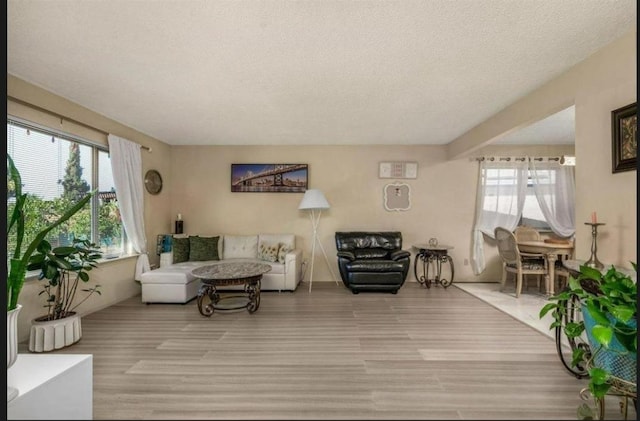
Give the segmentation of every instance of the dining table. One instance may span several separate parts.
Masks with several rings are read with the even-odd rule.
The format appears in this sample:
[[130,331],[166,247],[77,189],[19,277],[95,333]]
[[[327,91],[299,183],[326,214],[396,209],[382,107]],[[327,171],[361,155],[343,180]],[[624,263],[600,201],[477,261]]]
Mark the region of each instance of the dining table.
[[543,254],[547,261],[547,273],[545,276],[545,291],[547,295],[554,295],[555,273],[555,264],[559,256],[565,255],[571,258],[573,255],[574,246],[573,242],[567,241],[541,241],[517,241],[518,248],[521,252],[530,253],[536,253]]

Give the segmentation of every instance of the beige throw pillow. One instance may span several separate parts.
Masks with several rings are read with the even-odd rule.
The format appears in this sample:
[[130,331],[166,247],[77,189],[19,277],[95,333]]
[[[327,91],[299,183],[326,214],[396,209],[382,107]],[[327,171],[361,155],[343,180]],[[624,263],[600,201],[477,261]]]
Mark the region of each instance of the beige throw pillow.
[[285,260],[286,254],[292,251],[291,247],[285,244],[281,244],[281,245],[278,252],[278,257],[277,261],[282,264],[284,264]]
[[264,242],[260,244],[258,252],[258,259],[270,262],[274,262],[278,261],[278,252],[280,247],[280,243],[268,243]]

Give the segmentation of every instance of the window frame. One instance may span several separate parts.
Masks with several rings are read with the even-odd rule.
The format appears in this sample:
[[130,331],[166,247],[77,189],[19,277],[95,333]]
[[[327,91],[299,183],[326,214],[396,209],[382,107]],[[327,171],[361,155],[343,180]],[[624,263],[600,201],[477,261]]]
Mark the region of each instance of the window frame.
[[[68,132],[37,123],[18,117],[7,114],[7,125],[13,125],[28,130],[34,130],[46,135],[70,142],[74,142],[91,148],[91,155],[92,169],[90,178],[92,189],[99,189],[99,176],[100,172],[99,157],[100,151],[109,154],[109,150],[108,146],[82,137]],[[100,245],[99,218],[99,195],[96,194],[91,197],[90,204],[91,224],[90,228],[91,236],[91,241],[96,244]],[[123,227],[123,244],[121,244],[121,251],[118,256],[111,257],[127,257],[128,241]]]

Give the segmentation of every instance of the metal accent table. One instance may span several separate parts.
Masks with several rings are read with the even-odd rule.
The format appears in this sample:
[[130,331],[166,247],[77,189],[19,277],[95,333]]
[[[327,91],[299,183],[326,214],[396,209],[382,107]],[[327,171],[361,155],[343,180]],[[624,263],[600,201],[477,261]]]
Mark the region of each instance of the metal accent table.
[[[221,263],[202,266],[192,270],[192,275],[201,279],[203,283],[197,295],[197,304],[200,314],[209,317],[217,310],[234,310],[246,308],[250,314],[258,310],[260,303],[260,285],[263,274],[271,271],[271,266],[267,264],[244,262],[234,262],[232,263]],[[220,296],[225,291],[218,291],[219,286],[244,285],[244,295],[235,294]],[[222,300],[240,299],[236,305],[226,306],[219,305]],[[209,298],[209,303],[203,306],[205,297]]]
[[[442,285],[445,289],[452,284],[454,277],[454,266],[452,258],[448,254],[448,250],[453,249],[453,246],[445,245],[438,245],[432,246],[425,243],[413,244],[414,248],[419,250],[414,261],[414,273],[417,281],[428,288],[430,288],[432,283]],[[451,274],[451,279],[442,278],[442,263],[449,263]],[[434,277],[428,276],[431,269]]]

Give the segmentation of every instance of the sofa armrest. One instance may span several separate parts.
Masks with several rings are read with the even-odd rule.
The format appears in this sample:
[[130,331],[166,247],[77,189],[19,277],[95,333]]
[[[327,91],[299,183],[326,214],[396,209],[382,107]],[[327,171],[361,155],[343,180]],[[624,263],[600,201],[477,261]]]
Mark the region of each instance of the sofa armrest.
[[390,259],[396,261],[403,258],[409,258],[410,256],[411,255],[409,251],[403,250],[398,250],[391,253],[390,254]]
[[284,289],[294,291],[301,280],[302,272],[302,261],[303,261],[301,249],[295,249],[285,254],[285,284]]
[[350,261],[354,261],[355,259],[355,254],[351,252],[344,251],[340,251],[338,252],[337,253],[337,257],[340,258],[344,258]]

